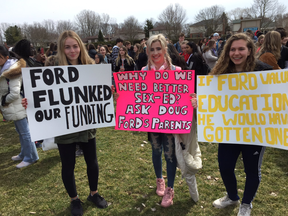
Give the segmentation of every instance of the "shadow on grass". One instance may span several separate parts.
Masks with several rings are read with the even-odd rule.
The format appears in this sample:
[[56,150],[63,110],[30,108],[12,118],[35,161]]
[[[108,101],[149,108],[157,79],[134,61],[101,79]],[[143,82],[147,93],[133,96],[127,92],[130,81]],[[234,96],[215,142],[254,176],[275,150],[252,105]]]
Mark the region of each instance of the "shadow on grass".
[[[49,169],[51,169],[58,164],[60,164],[60,160],[59,156],[56,156],[52,157],[41,159],[34,164],[31,165],[25,168],[19,169],[15,167],[17,163],[13,162],[10,158],[11,162],[9,165],[0,165],[7,168],[5,169],[1,169],[0,175],[1,175],[0,181],[0,185],[1,185],[8,188],[15,187],[20,187],[24,185],[30,183],[28,184],[32,183],[40,178],[49,174]],[[3,160],[1,159],[0,163],[2,164]]]
[[238,210],[240,206],[241,205],[231,205],[233,206],[229,206],[225,208],[219,209],[218,209],[214,207],[211,207],[215,209],[214,213],[216,213],[213,215],[221,216],[234,215],[233,211],[234,211],[236,208],[238,213]]
[[[54,215],[59,216],[64,216],[71,215],[71,209],[69,205],[68,207],[61,212],[60,212]],[[85,211],[83,207],[84,213],[85,216]]]
[[[190,198],[184,200],[186,201],[177,201],[177,197],[174,197],[173,201],[175,201],[173,205],[167,208],[162,207],[161,204],[162,198],[157,196],[155,193],[155,190],[153,190],[148,193],[145,197],[141,198],[137,198],[133,204],[131,202],[131,209],[121,212],[117,212],[117,216],[124,216],[145,215],[179,215],[179,212],[181,212],[181,215],[185,215],[189,213],[190,210],[197,204]],[[144,203],[147,203],[147,200],[149,200],[149,198],[153,199],[156,197],[158,197],[159,202],[155,203],[155,206],[151,208],[151,206],[143,206]]]

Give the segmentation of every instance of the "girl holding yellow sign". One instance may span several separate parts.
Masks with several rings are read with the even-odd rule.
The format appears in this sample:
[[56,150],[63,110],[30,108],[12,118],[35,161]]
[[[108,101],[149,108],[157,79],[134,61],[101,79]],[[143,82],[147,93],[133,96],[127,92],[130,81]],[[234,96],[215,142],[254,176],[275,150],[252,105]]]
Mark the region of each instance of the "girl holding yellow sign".
[[[216,208],[224,208],[230,205],[239,204],[239,199],[237,187],[237,182],[234,171],[236,163],[241,152],[242,154],[246,176],[246,180],[244,193],[238,214],[238,216],[246,216],[250,215],[252,207],[251,203],[256,194],[261,178],[261,166],[265,147],[253,145],[235,144],[223,144],[219,143],[218,154],[218,158],[220,173],[227,191],[227,195],[214,201],[213,204]],[[253,42],[249,37],[242,33],[231,36],[227,41],[224,50],[217,63],[210,74],[213,75],[217,75],[231,73],[245,72],[267,70],[271,70],[272,67],[255,59],[255,47]]]

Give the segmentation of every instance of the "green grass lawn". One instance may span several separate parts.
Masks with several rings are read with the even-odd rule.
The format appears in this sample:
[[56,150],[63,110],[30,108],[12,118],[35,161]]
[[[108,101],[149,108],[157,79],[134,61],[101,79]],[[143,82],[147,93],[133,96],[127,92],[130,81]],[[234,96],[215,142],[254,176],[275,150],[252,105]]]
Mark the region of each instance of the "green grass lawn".
[[[89,189],[86,171],[86,167],[83,156],[78,157],[75,170],[75,174],[77,189],[80,199],[84,202],[83,207],[86,215],[117,215],[121,216],[148,215],[208,215],[237,215],[238,207],[229,207],[221,210],[213,208],[212,203],[215,199],[224,196],[225,191],[218,168],[217,155],[217,144],[199,143],[202,153],[203,169],[196,174],[200,199],[196,204],[191,198],[185,180],[181,178],[180,170],[177,170],[174,189],[175,189],[174,205],[166,209],[160,206],[161,198],[155,194],[156,181],[151,158],[151,146],[142,142],[147,140],[147,133],[124,131],[117,131],[112,128],[97,129],[97,153],[100,170],[98,191],[111,204],[105,209],[97,209],[87,199]],[[23,215],[70,215],[70,201],[61,179],[61,164],[58,149],[45,152],[38,148],[39,161],[35,164],[22,169],[16,169],[17,162],[12,162],[11,157],[18,154],[20,150],[19,138],[15,130],[13,122],[4,122],[0,119],[0,215],[18,216]],[[288,192],[287,188],[288,172],[288,151],[271,148],[267,148],[264,156],[262,168],[262,180],[253,204],[252,215],[274,215],[279,216],[288,215]],[[243,169],[243,164],[240,156],[235,171],[238,180],[239,196],[243,196],[245,177]],[[165,166],[163,164],[163,174],[166,175]],[[43,128],[44,131],[50,128]]]

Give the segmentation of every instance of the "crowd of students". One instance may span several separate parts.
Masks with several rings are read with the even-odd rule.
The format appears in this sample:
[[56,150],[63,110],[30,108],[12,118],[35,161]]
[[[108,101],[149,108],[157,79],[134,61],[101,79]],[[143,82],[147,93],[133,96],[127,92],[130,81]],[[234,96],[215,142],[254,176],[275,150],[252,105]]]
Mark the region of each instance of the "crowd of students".
[[[5,46],[0,45],[0,90],[1,104],[0,108],[4,118],[13,121],[20,138],[21,150],[19,154],[11,158],[15,161],[22,161],[16,167],[21,168],[31,165],[39,159],[35,145],[31,140],[26,115],[27,100],[23,95],[21,68],[25,67],[44,66],[100,64],[111,64],[111,71],[116,72],[142,70],[148,71],[159,70],[195,70],[195,75],[212,75],[278,69],[287,67],[288,57],[286,44],[288,39],[286,30],[280,28],[269,32],[265,36],[259,35],[256,39],[248,32],[235,34],[224,40],[220,40],[218,33],[214,33],[209,40],[203,39],[197,44],[191,41],[186,41],[183,34],[179,34],[179,41],[173,45],[161,34],[151,36],[148,40],[144,39],[133,46],[128,41],[123,44],[123,39],[117,38],[115,47],[101,46],[96,47],[90,43],[86,48],[78,35],[72,31],[64,31],[59,37],[56,50],[55,45],[51,44],[45,55],[42,49],[35,52],[29,41],[25,39],[19,41],[9,53]],[[242,152],[246,178],[244,193],[239,210],[238,216],[250,215],[253,200],[256,194],[261,178],[261,166],[265,147],[255,145],[233,144],[223,144],[219,143],[218,154],[219,169],[228,195],[214,201],[213,205],[217,208],[222,208],[240,203],[237,188],[237,182],[234,172],[237,159]],[[58,148],[62,164],[62,181],[71,200],[71,215],[82,215],[83,211],[81,203],[77,193],[74,175],[76,146],[80,147],[86,163],[90,192],[87,199],[92,202],[99,208],[107,208],[107,202],[98,192],[98,184],[99,170],[96,151],[96,130],[92,129],[61,136],[55,138]],[[177,160],[175,154],[175,140],[173,134],[159,133],[150,132],[148,136],[152,146],[152,161],[156,177],[156,194],[162,198],[161,206],[168,207],[173,204],[174,192],[173,186],[175,177]],[[162,149],[165,156],[168,182],[166,188],[162,173]],[[193,107],[197,109],[197,96],[193,93],[191,101]],[[196,132],[190,135],[196,139]],[[195,76],[195,86],[198,82]],[[120,96],[115,93],[116,99]],[[261,48],[257,50],[256,45]],[[195,124],[196,119],[192,118]]]

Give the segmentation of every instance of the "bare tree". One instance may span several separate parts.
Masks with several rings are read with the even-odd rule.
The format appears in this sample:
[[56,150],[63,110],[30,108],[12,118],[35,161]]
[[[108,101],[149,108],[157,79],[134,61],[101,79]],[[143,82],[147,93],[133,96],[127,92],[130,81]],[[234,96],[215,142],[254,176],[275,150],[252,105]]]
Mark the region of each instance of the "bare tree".
[[44,20],[42,23],[43,27],[46,28],[47,31],[53,33],[54,33],[56,29],[55,26],[55,22],[54,21],[49,19],[50,20]]
[[224,7],[216,5],[200,10],[199,13],[195,16],[195,20],[196,22],[200,22],[202,21],[205,26],[206,32],[206,36],[207,36],[217,31],[217,30],[222,23],[222,17],[224,12],[225,14],[225,10]]
[[52,20],[44,20],[42,23],[42,25],[46,30],[48,34],[48,37],[51,42],[57,41],[58,35],[56,31],[56,25],[54,21]]
[[78,28],[78,32],[82,37],[86,37],[93,36],[97,35],[100,29],[101,19],[100,15],[93,11],[89,10],[83,10],[75,17],[75,21]]
[[253,3],[252,8],[254,13],[257,17],[261,18],[261,28],[266,28],[271,22],[275,22],[279,14],[283,14],[286,10],[286,6],[282,4],[279,4],[278,0],[254,0]]
[[191,34],[190,29],[190,25],[193,23],[186,23],[188,24],[184,24],[182,32],[183,32],[185,36],[189,38],[190,36],[190,32]]
[[5,38],[4,34],[7,29],[10,25],[9,23],[0,23],[0,44],[4,44]]
[[42,46],[46,47],[48,43],[52,41],[51,35],[45,27],[41,23],[35,22],[35,23],[28,25],[30,24],[24,23],[22,26],[22,30],[25,38],[26,37],[32,43],[36,46]]
[[284,14],[279,14],[276,18],[276,27],[282,27],[286,29],[287,32],[288,30],[288,13]]
[[75,28],[73,23],[69,20],[67,21],[61,20],[57,22],[56,28],[56,32],[59,36],[63,31],[70,30],[74,30],[75,32]]
[[165,27],[166,33],[169,38],[172,39],[172,38],[177,39],[179,34],[182,30],[185,23],[187,19],[186,11],[184,10],[180,4],[177,3],[173,6],[172,4],[162,11],[158,18],[161,24],[162,23]]
[[113,36],[119,31],[119,26],[116,21],[115,19],[112,19],[110,22],[108,29],[108,35],[112,37]]
[[236,8],[232,10],[227,13],[227,16],[230,22],[234,20],[241,19],[241,17],[245,19],[245,18],[250,19],[255,17],[255,15],[252,9],[252,8],[247,7],[245,8],[238,8],[240,7]]
[[110,22],[110,16],[107,14],[103,13],[101,19],[101,29],[104,36],[105,34],[105,37],[108,33],[109,26]]
[[126,34],[128,39],[129,40],[134,41],[139,33],[139,32],[143,31],[139,22],[134,16],[131,16],[126,19],[125,19],[123,24],[121,24],[121,32]]

